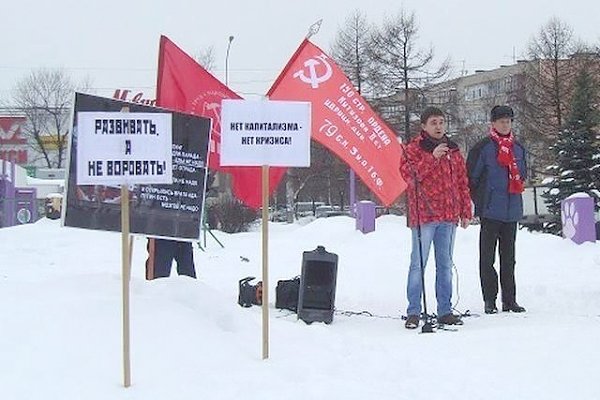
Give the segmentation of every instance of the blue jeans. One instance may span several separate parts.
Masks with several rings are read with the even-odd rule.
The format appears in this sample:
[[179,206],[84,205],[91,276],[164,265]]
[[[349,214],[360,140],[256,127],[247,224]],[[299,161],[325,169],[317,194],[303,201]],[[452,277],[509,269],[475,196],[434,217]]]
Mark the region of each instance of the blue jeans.
[[[449,222],[434,222],[424,224],[420,226],[423,261],[423,267],[427,264],[428,257],[432,241],[434,246],[436,266],[436,280],[435,284],[437,304],[437,315],[442,316],[451,313],[452,281],[452,256],[456,224]],[[418,230],[415,226],[412,230],[412,248],[407,287],[407,295],[409,304],[407,310],[407,315],[421,315],[422,277],[418,234]]]

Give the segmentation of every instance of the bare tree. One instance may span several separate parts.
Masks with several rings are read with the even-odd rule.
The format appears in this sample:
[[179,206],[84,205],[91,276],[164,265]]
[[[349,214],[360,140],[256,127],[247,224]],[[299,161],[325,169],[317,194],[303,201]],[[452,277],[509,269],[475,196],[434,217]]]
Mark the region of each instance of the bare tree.
[[371,34],[371,26],[369,25],[365,16],[361,11],[357,10],[347,18],[344,24],[338,31],[330,51],[331,56],[337,63],[356,88],[359,93],[364,95],[368,90],[368,82],[367,65],[369,64],[368,51],[367,51]]
[[48,168],[63,168],[65,160],[70,126],[69,120],[71,103],[74,97],[74,91],[79,88],[64,71],[60,69],[55,70],[42,69],[31,72],[26,78],[17,83],[12,93],[12,106],[28,119],[22,128],[24,135],[32,149],[44,162]]
[[406,141],[410,138],[411,116],[419,111],[419,106],[422,90],[425,86],[433,84],[447,76],[450,64],[448,57],[437,68],[433,68],[434,52],[432,45],[424,49],[417,48],[417,42],[419,29],[414,11],[409,13],[402,9],[398,15],[390,19],[386,19],[382,27],[373,31],[369,48],[369,56],[371,60],[369,74],[378,95],[382,96],[396,94],[401,91],[401,96],[395,100],[403,106],[403,128]]
[[215,66],[215,61],[214,46],[211,46],[201,49],[195,57],[196,61],[203,67],[208,71],[213,71]]
[[521,120],[524,136],[530,143],[531,150],[539,153],[544,162],[548,162],[549,152],[545,152],[548,147],[555,139],[563,124],[572,91],[573,80],[576,72],[576,66],[572,55],[578,51],[579,46],[574,37],[572,28],[554,16],[547,22],[531,40],[528,47],[528,62],[524,70],[524,89],[519,100]]

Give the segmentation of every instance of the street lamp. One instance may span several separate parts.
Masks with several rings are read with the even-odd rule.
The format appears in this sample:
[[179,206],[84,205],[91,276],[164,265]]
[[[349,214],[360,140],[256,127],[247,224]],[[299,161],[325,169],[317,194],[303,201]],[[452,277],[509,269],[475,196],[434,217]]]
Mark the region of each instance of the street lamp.
[[234,37],[232,34],[228,39],[228,43],[226,52],[225,65],[225,83],[227,87],[228,85],[228,67],[229,55],[231,44],[234,38]]

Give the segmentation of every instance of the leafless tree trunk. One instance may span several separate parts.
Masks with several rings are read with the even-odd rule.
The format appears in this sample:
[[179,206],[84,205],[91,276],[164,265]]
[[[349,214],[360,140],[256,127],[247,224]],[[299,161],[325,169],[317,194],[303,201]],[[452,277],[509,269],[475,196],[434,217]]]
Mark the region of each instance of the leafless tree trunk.
[[[288,168],[286,175],[285,189],[286,189],[285,193],[286,199],[286,208],[289,214],[287,215],[294,215],[291,213],[294,208],[294,206],[296,195],[296,186],[295,184],[297,180],[296,168]],[[288,222],[293,222],[292,220]]]
[[[298,201],[298,197],[302,191],[303,191],[307,184],[308,184],[314,179],[322,176],[322,175],[321,171],[316,173],[311,173],[303,175],[295,191],[291,192],[292,200],[292,204]],[[315,198],[313,193],[312,195],[308,195],[310,196],[308,197]]]
[[369,75],[372,79],[375,90],[379,96],[401,93],[399,101],[403,107],[404,139],[408,140],[411,135],[411,117],[420,111],[419,107],[422,90],[425,86],[430,85],[446,77],[449,71],[450,61],[447,57],[437,68],[433,67],[434,53],[432,46],[425,49],[418,49],[417,42],[419,29],[414,11],[409,13],[402,9],[398,15],[390,19],[386,19],[382,27],[373,30],[368,52],[371,60],[369,67]]

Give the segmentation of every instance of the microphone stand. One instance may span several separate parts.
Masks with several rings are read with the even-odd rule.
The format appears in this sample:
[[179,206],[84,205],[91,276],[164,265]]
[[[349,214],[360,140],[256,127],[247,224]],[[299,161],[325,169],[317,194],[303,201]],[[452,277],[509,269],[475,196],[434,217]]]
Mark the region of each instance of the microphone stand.
[[415,187],[415,201],[417,220],[417,235],[419,251],[419,256],[421,276],[422,296],[424,319],[424,323],[422,327],[421,333],[435,333],[434,325],[432,316],[428,314],[426,297],[425,278],[425,267],[423,258],[422,237],[420,221],[419,202],[419,184],[417,174],[408,157],[403,144],[401,146],[404,155],[405,161],[412,176]]

